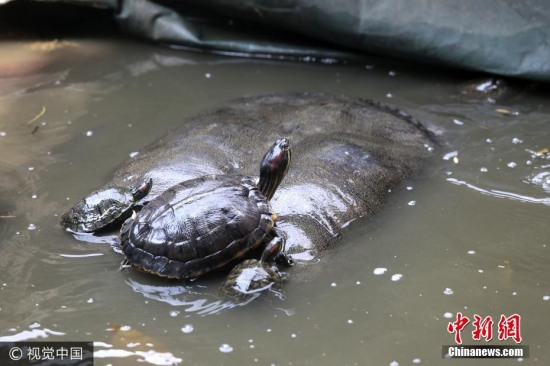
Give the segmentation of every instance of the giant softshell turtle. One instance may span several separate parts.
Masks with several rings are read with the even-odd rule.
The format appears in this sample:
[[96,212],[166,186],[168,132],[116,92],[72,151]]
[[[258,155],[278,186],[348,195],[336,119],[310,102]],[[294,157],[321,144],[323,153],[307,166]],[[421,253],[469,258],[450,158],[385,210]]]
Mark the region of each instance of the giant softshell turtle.
[[297,259],[309,259],[337,238],[351,222],[369,217],[377,212],[390,190],[417,169],[431,153],[433,147],[436,143],[433,136],[425,126],[405,112],[365,99],[321,94],[289,93],[240,98],[188,119],[169,134],[140,151],[138,156],[127,161],[116,170],[111,179],[100,191],[114,186],[134,187],[149,179],[153,179],[153,187],[141,203],[145,204],[179,182],[207,175],[235,175],[257,176],[257,158],[279,137],[289,137],[293,147],[293,165],[271,204],[279,217],[278,226],[287,233],[287,250]]

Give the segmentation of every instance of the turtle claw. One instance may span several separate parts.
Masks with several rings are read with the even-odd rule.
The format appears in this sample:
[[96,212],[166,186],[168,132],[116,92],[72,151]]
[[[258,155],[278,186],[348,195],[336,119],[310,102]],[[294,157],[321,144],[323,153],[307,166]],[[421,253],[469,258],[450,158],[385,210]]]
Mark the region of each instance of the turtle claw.
[[124,270],[125,269],[129,268],[133,265],[129,262],[129,260],[125,258],[122,262],[121,260],[120,266],[118,270],[119,272]]

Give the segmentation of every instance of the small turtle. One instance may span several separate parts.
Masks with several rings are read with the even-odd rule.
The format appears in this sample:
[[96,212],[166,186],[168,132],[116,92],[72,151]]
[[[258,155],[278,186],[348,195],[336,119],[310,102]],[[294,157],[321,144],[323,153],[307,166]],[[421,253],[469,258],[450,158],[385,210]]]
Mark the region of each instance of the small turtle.
[[152,185],[152,179],[144,181],[140,186],[130,188],[110,187],[110,188],[94,192],[84,197],[80,200],[68,211],[62,215],[60,224],[75,232],[94,232],[105,228],[112,224],[125,220],[131,215],[132,211],[136,204],[150,192]]
[[235,301],[246,301],[259,296],[262,291],[271,291],[280,295],[281,284],[287,279],[285,273],[280,271],[274,266],[262,260],[249,259],[244,261],[233,268],[219,291],[219,295]]
[[122,250],[130,263],[138,269],[165,277],[184,279],[193,279],[238,259],[255,248],[267,243],[262,256],[264,262],[273,260],[288,265],[292,265],[292,259],[284,253],[286,235],[275,226],[276,216],[269,201],[287,172],[291,159],[289,140],[283,138],[276,141],[264,156],[260,166],[260,177],[257,185],[250,177],[224,175],[206,176],[182,182],[170,188],[148,203],[136,216],[129,219],[123,225],[120,236]]

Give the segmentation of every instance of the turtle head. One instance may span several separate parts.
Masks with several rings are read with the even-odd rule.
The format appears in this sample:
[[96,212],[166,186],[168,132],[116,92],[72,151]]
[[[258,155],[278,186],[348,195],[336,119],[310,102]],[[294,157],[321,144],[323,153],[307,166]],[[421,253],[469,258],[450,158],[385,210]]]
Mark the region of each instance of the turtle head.
[[274,193],[285,176],[289,167],[291,159],[291,152],[289,140],[285,138],[283,138],[276,141],[270,149],[265,154],[260,165],[260,177],[258,186],[263,195],[269,200],[273,197]]
[[149,194],[150,191],[153,183],[151,178],[148,178],[150,179],[144,181],[141,185],[137,186],[136,186],[131,190],[131,194],[133,197],[134,202],[136,202],[140,200]]

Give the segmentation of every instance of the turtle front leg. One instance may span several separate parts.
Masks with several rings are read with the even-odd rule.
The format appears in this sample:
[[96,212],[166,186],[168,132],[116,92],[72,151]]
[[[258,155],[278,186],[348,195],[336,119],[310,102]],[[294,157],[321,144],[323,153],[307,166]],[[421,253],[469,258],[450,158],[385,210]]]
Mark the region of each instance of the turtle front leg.
[[286,236],[285,232],[280,229],[276,227],[273,227],[271,232],[272,238],[266,246],[262,254],[261,258],[261,262],[266,263],[273,261],[278,264],[286,266],[290,266],[294,265],[294,261],[290,255],[285,252]]

